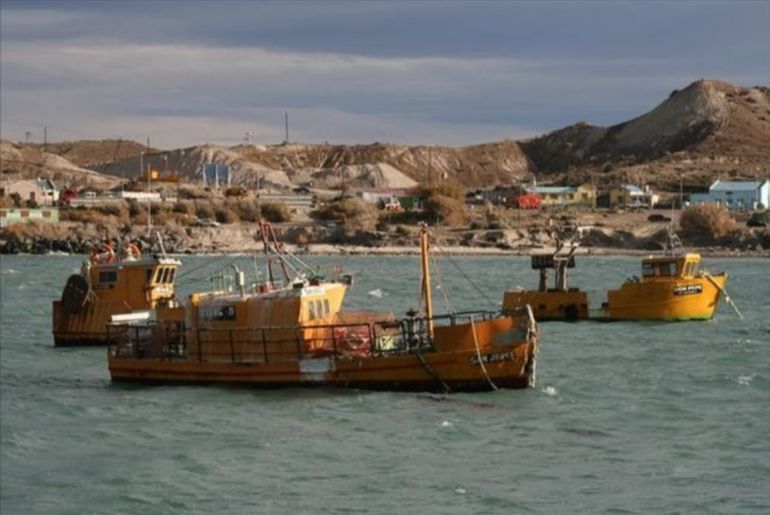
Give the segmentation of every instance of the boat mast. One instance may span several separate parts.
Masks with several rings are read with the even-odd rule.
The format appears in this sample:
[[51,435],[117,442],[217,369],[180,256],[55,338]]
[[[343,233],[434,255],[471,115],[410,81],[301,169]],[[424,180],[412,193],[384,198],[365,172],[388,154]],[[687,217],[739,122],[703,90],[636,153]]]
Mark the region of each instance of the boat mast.
[[425,301],[425,312],[427,324],[427,331],[429,338],[433,339],[433,325],[432,314],[433,316],[430,278],[429,261],[429,234],[426,226],[422,226],[420,234],[422,280],[422,291]]

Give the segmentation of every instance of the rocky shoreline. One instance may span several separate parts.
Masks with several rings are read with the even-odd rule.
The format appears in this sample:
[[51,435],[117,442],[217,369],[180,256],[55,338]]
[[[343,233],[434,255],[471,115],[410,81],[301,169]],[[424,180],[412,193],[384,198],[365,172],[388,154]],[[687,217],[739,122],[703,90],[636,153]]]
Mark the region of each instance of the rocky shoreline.
[[[394,231],[361,231],[349,234],[317,224],[287,224],[279,228],[280,237],[292,252],[304,254],[345,255],[409,255],[419,253],[416,227]],[[52,231],[50,227],[27,227],[22,230],[3,229],[0,233],[0,254],[88,254],[102,243],[106,235],[125,241],[135,241],[142,248],[158,252],[157,238],[149,236],[146,228],[127,227],[109,228],[87,224],[71,224]],[[554,249],[558,240],[566,238],[564,230],[543,228],[495,229],[439,228],[434,229],[435,241],[434,252],[458,255],[527,255]],[[253,224],[229,224],[218,227],[164,227],[158,228],[166,252],[173,254],[229,254],[250,253],[261,248],[261,241],[257,239]],[[668,239],[666,226],[651,226],[645,230],[636,232],[595,227],[579,227],[581,246],[578,253],[586,255],[642,255],[664,250]],[[770,233],[766,231],[704,245],[683,241],[685,249],[716,257],[770,257]]]

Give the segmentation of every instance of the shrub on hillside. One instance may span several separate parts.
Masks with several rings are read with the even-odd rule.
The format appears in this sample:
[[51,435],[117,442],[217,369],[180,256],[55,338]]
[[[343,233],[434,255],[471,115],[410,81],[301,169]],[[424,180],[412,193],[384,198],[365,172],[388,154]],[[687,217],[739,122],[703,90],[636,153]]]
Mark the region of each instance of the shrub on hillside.
[[680,220],[680,224],[682,235],[695,242],[702,243],[712,243],[730,234],[736,227],[735,221],[727,210],[723,207],[713,204],[700,204],[687,208],[682,214]]
[[80,223],[107,224],[115,220],[110,216],[104,214],[98,210],[88,208],[80,207],[76,209],[69,209],[61,211],[61,220],[76,222]]
[[184,186],[178,189],[178,195],[177,195],[179,199],[193,199],[191,200],[209,198],[211,194],[203,188],[196,186]]
[[195,216],[202,219],[213,219],[215,215],[214,209],[210,203],[206,201],[195,201]]
[[242,199],[229,199],[225,201],[229,208],[234,211],[239,219],[244,222],[257,222],[259,219],[259,206],[253,201]]
[[195,206],[193,201],[187,200],[180,200],[175,203],[172,210],[176,213],[188,215],[195,215]]
[[234,211],[225,205],[220,205],[222,206],[217,206],[214,210],[214,217],[217,222],[222,223],[233,223],[238,221],[238,217]]
[[452,226],[464,224],[466,217],[464,201],[456,198],[434,193],[425,199],[424,204],[424,209],[430,220],[435,220],[443,224]]
[[261,205],[260,208],[261,217],[270,222],[278,223],[281,222],[287,222],[291,220],[291,212],[287,205],[283,203],[267,203]]
[[374,229],[378,220],[378,211],[375,206],[360,199],[352,197],[346,197],[334,201],[320,208],[317,212],[318,217],[324,220],[333,221],[342,225],[346,231],[370,231]]
[[146,213],[146,208],[136,200],[130,200],[128,206],[128,210],[130,218],[133,219]]
[[234,186],[226,189],[224,193],[226,197],[243,197],[247,195],[247,190],[240,186]]
[[465,194],[463,186],[456,182],[449,180],[445,180],[436,185],[430,186],[421,186],[419,190],[419,196],[426,199],[434,195],[439,195],[452,198],[459,200],[464,200]]
[[112,216],[116,218],[118,222],[123,223],[128,223],[129,219],[129,210],[127,205],[122,202],[117,203],[113,203],[105,204],[96,208],[98,211],[105,215]]
[[423,200],[423,205],[426,217],[430,221],[436,221],[448,225],[459,225],[465,222],[466,218],[464,199],[464,189],[460,184],[452,181],[442,181],[441,183],[433,186],[421,188],[419,193]]

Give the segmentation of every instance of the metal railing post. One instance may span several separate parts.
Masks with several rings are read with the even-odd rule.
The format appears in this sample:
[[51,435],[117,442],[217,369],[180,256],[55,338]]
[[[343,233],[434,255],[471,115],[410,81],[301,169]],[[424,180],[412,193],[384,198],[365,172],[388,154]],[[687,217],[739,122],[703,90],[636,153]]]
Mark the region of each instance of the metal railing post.
[[202,363],[202,347],[201,334],[201,330],[199,326],[197,329],[197,339],[198,355],[199,363]]
[[265,327],[261,328],[262,344],[263,348],[264,362],[266,363],[268,362],[268,358],[267,345],[265,333]]
[[228,332],[229,332],[229,339],[230,349],[231,359],[231,363],[235,363],[234,347],[233,336],[233,332],[231,328]]

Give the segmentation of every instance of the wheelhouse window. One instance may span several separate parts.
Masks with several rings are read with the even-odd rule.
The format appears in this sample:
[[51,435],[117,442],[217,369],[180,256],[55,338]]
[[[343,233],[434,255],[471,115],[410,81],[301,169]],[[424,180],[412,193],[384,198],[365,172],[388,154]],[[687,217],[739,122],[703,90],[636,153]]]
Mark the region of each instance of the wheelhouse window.
[[214,315],[212,320],[218,320],[222,321],[229,320],[236,320],[236,308],[232,305],[227,306],[222,306]]
[[104,271],[99,273],[99,283],[113,283],[117,282],[117,271]]
[[316,312],[317,312],[319,318],[321,318],[324,316],[324,312],[322,302],[321,300],[316,300],[318,301],[315,301],[316,308]]
[[642,266],[642,273],[644,277],[673,277],[677,276],[677,264],[673,261],[668,262],[644,262]]
[[308,312],[309,320],[313,320],[316,318],[315,305],[313,301],[309,301],[308,304]]
[[328,317],[330,314],[330,304],[328,299],[324,299],[323,301],[324,307],[324,311],[326,316]]
[[168,281],[166,282],[171,283],[173,283],[175,278],[175,276],[176,268],[169,268]]

